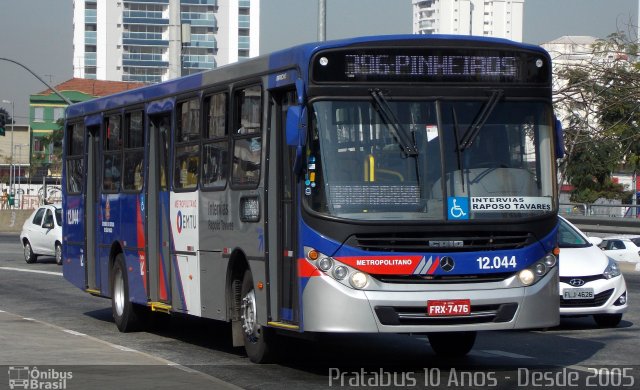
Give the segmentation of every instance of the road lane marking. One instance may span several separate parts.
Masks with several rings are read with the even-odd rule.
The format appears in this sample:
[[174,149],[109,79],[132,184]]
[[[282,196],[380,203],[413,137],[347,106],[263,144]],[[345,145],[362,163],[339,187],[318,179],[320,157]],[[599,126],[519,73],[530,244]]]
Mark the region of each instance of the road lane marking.
[[62,276],[64,275],[60,272],[43,271],[39,270],[33,270],[20,268],[8,267],[0,267],[0,269],[5,270],[13,271],[26,272],[36,273],[53,275]]
[[[21,317],[21,318],[68,333],[81,335],[86,338],[100,344],[106,345],[119,350],[135,353],[157,361],[162,365],[165,365],[200,377],[212,383],[212,388],[221,389],[242,390],[242,388],[224,380],[197,370],[192,369],[175,362],[148,353],[114,344],[96,337],[67,329],[47,322],[31,318],[27,318]],[[20,317],[13,313],[1,310],[0,312],[16,317]],[[0,267],[1,269],[6,267]]]
[[68,329],[63,329],[64,332],[74,335],[79,336],[86,336],[86,334],[75,331]]
[[123,346],[115,344],[111,344],[112,347],[121,351],[128,352],[138,352],[140,351]]
[[519,359],[536,359],[533,357],[512,353],[504,351],[494,350],[483,350],[479,351],[482,352],[494,355],[512,358]]

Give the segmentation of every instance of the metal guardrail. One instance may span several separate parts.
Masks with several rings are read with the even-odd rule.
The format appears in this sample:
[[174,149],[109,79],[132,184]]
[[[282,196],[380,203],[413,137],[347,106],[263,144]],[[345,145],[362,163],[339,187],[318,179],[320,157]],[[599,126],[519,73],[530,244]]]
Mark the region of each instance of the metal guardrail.
[[[561,215],[585,232],[600,233],[625,234],[640,234],[640,218],[637,217],[640,210],[640,205],[616,204],[597,204],[575,203],[560,203],[559,214]],[[611,210],[619,210],[615,212]]]
[[[598,204],[576,203],[560,203],[560,214],[564,216],[571,215],[594,216],[606,216],[616,218],[629,218],[633,219],[639,217],[640,209],[640,205],[616,204]],[[618,209],[619,211],[614,212],[610,209]],[[634,214],[633,210],[637,210]]]
[[628,218],[601,217],[595,216],[565,215],[561,214],[568,220],[578,227],[581,231],[596,233],[634,234],[640,234],[640,219]]

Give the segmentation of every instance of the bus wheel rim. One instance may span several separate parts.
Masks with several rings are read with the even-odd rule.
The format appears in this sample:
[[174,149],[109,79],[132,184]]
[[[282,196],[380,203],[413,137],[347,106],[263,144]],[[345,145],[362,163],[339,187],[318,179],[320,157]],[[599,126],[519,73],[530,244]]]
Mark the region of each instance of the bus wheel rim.
[[242,326],[245,333],[253,342],[257,337],[257,328],[256,307],[255,294],[253,288],[243,297],[241,310],[242,314]]

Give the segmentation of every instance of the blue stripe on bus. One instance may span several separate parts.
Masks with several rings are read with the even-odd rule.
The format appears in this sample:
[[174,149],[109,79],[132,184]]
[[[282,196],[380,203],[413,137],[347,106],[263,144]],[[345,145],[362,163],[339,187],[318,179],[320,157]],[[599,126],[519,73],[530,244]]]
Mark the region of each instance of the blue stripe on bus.
[[[336,257],[347,257],[360,256],[364,258],[378,256],[402,257],[411,256],[439,257],[450,256],[455,260],[456,265],[453,271],[447,272],[439,268],[435,271],[434,275],[444,274],[453,275],[487,274],[503,272],[517,272],[529,266],[542,258],[554,248],[554,244],[557,233],[557,226],[547,236],[524,248],[518,249],[484,251],[466,252],[406,252],[408,253],[367,251],[341,244],[331,240],[315,231],[303,222],[300,223],[301,235],[299,253],[304,253],[303,246],[311,246],[325,255]],[[507,268],[503,271],[499,269],[481,269],[478,262],[478,258],[487,256],[492,260],[496,257],[511,259],[515,255],[516,266]]]

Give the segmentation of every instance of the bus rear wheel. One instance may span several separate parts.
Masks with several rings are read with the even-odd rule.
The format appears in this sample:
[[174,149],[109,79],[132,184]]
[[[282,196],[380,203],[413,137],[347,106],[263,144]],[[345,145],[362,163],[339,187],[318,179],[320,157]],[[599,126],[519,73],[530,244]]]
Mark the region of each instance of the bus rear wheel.
[[428,335],[429,342],[433,350],[438,356],[449,357],[461,357],[466,355],[473,347],[475,343],[477,332],[446,332],[442,333],[432,333]]
[[128,282],[128,277],[123,254],[119,253],[116,257],[112,268],[111,277],[112,305],[112,312],[116,325],[121,332],[128,332],[141,329],[143,317],[146,311],[146,307],[135,304],[130,301]]
[[258,324],[257,317],[257,307],[252,275],[251,270],[246,270],[244,274],[241,289],[241,305],[240,310],[245,350],[250,360],[255,363],[267,363],[273,360],[273,353],[270,348],[269,342],[273,337],[272,333],[267,329]]

